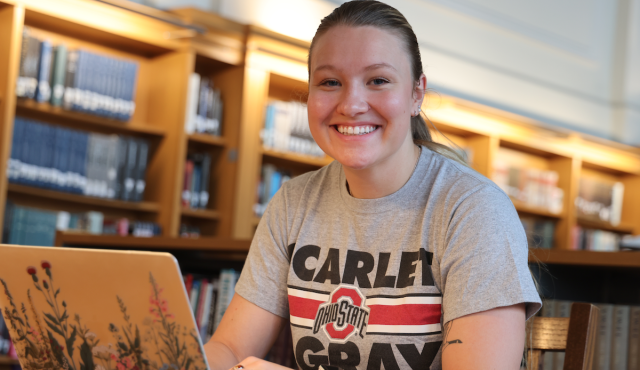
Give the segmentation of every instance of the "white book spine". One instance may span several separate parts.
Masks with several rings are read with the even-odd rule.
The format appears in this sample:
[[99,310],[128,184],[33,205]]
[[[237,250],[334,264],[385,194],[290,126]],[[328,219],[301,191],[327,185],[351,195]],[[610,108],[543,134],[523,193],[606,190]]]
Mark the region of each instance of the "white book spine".
[[215,320],[214,327],[214,331],[218,327],[225,312],[233,297],[235,285],[235,270],[222,270],[220,276],[219,294],[217,298]]
[[187,97],[187,102],[185,120],[185,131],[187,134],[191,134],[195,132],[196,126],[198,103],[199,99],[199,94],[200,82],[201,78],[199,74],[195,73],[192,73],[189,78],[188,90]]
[[207,287],[205,299],[200,318],[199,323],[200,321],[200,332],[201,338],[205,339],[208,326],[210,314],[210,307],[211,307],[213,291],[214,287],[213,283],[209,283]]
[[600,315],[597,333],[596,346],[596,351],[594,361],[594,370],[610,370],[610,361],[611,345],[612,331],[613,309],[613,305],[609,304],[599,304],[597,305],[600,310]]
[[631,306],[621,305],[614,306],[612,339],[611,350],[611,370],[627,370],[628,349],[629,337],[629,329],[630,307]]
[[640,369],[640,306],[634,306],[630,308],[629,325],[629,335],[628,358],[628,370],[635,370]]

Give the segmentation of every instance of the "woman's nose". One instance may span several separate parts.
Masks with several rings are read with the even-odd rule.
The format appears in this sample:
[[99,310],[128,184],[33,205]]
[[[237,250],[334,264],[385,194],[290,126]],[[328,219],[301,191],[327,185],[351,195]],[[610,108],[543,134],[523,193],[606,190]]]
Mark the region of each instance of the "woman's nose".
[[369,105],[365,97],[364,91],[362,91],[356,87],[348,87],[344,89],[340,97],[341,100],[338,105],[338,113],[345,116],[353,118],[361,114],[366,113],[369,109]]

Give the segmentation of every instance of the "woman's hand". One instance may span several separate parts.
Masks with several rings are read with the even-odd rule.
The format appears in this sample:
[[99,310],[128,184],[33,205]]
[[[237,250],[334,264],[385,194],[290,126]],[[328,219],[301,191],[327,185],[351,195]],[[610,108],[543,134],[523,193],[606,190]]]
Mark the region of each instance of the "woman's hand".
[[235,367],[229,370],[241,369],[250,370],[291,370],[291,369],[254,357],[248,357],[243,360]]

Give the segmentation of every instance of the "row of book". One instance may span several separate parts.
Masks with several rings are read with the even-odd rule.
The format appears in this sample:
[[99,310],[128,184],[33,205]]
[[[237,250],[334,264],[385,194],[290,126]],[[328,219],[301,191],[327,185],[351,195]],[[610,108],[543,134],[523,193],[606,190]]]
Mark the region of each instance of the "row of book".
[[220,90],[213,86],[213,81],[209,78],[203,77],[196,73],[190,75],[188,88],[187,101],[187,110],[185,120],[185,132],[189,134],[196,133],[201,133],[219,136],[222,134],[222,125],[223,103]]
[[624,185],[620,182],[607,182],[597,179],[586,177],[581,177],[579,185],[579,194],[575,201],[576,208],[578,217],[588,219],[608,222],[615,226],[620,224],[624,191]]
[[188,154],[185,165],[183,186],[182,195],[182,203],[183,207],[192,208],[199,208],[203,209],[207,207],[209,196],[209,183],[211,164],[211,155],[207,153]]
[[199,238],[201,234],[200,228],[198,226],[182,223],[180,226],[179,233],[180,237],[187,238]]
[[621,239],[619,234],[602,230],[582,228],[576,224],[572,229],[570,249],[575,250],[606,251],[616,251],[620,250],[620,243]]
[[183,278],[195,320],[202,339],[206,343],[211,337],[218,326],[224,314],[234,295],[236,283],[239,277],[239,273],[232,269],[222,269],[217,277],[198,277],[191,274],[186,274]]
[[273,101],[267,105],[264,128],[261,133],[262,142],[264,147],[282,151],[286,151],[321,157],[325,155],[313,138],[310,131],[306,105],[296,102]]
[[563,190],[558,187],[558,173],[554,171],[547,171],[530,168],[520,168],[509,165],[497,159],[494,164],[493,181],[512,198],[532,206],[546,209],[554,213],[562,213],[564,195]]
[[65,231],[69,230],[100,235],[112,235],[144,237],[160,236],[162,232],[161,227],[155,223],[143,221],[133,221],[126,218],[105,218],[104,213],[92,211],[81,213],[71,213],[64,211],[57,212],[16,205],[12,202],[7,202],[5,213],[3,233],[2,239],[4,243],[22,245],[53,246],[56,230]]
[[[596,337],[596,345],[593,364],[593,370],[635,370],[640,368],[640,306],[604,304],[595,304],[599,309],[599,319]],[[541,311],[542,317],[569,317],[572,302],[563,300],[546,300]],[[543,370],[563,370],[564,352],[546,352],[543,359]]]
[[53,45],[50,41],[38,39],[29,28],[25,27],[23,33],[20,66],[16,89],[16,95],[23,98],[34,99],[39,102],[49,102],[55,106],[61,106],[65,108],[124,121],[129,120],[135,111],[135,93],[138,70],[138,64],[132,61],[101,55],[84,50],[68,50],[65,44]]
[[257,201],[254,207],[254,212],[256,216],[260,217],[263,215],[270,200],[281,187],[283,183],[289,180],[292,176],[290,172],[286,170],[280,169],[271,164],[262,164],[261,173],[257,190]]
[[528,217],[521,217],[520,219],[526,233],[529,247],[532,248],[540,248],[549,249],[553,248],[555,229],[556,226],[554,221]]
[[113,135],[106,135],[64,128],[16,116],[15,120],[11,151],[7,173],[9,182],[91,196],[130,201],[142,201],[145,187],[145,175],[149,151],[149,143],[142,139]]

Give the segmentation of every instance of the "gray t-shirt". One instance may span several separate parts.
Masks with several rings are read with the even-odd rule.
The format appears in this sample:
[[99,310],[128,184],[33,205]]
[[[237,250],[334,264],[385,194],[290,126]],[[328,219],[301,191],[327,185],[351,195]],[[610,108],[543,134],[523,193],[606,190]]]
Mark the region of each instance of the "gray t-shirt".
[[358,199],[349,195],[342,166],[337,162],[286,182],[270,202],[257,230],[243,271],[236,287],[236,293],[265,310],[290,320],[297,363],[301,370],[318,369],[320,364],[336,366],[344,370],[408,370],[441,369],[442,325],[458,317],[495,308],[525,302],[527,319],[542,306],[527,265],[527,239],[515,209],[508,196],[493,183],[476,172],[423,147],[416,169],[406,184],[395,193],[378,199]]

